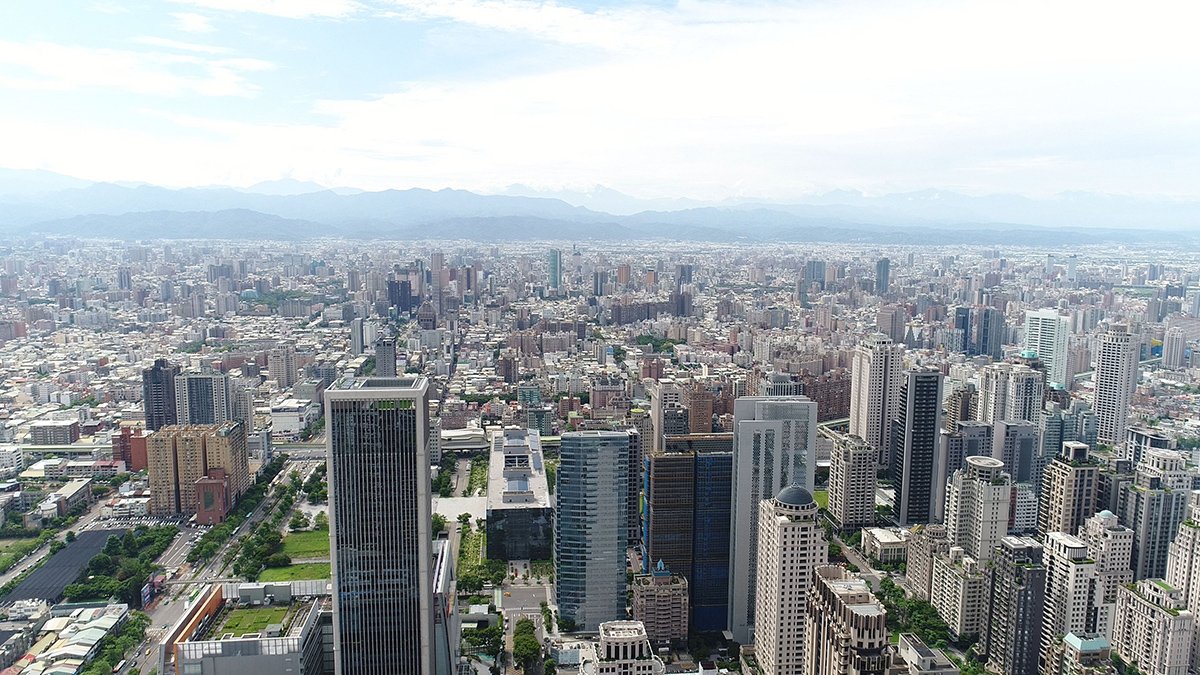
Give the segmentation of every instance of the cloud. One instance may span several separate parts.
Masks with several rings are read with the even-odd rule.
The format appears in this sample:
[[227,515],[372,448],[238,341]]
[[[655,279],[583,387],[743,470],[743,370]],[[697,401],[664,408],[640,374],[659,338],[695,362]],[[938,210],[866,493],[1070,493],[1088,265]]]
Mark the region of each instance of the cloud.
[[200,55],[69,46],[46,42],[16,42],[0,40],[0,63],[24,70],[23,76],[8,76],[3,83],[6,87],[40,90],[76,90],[90,88],[111,88],[138,94],[157,95],[246,96],[258,92],[258,86],[245,79],[245,73],[259,72],[273,68],[273,64],[258,59],[236,58],[212,58]]
[[209,18],[200,14],[183,12],[185,13],[172,13],[171,15],[175,20],[175,27],[179,30],[191,33],[207,33],[215,30]]
[[211,54],[227,54],[231,52],[229,48],[175,40],[171,39],[151,36],[140,36],[132,39],[132,41],[137,44],[174,50]]
[[338,18],[349,16],[362,8],[361,4],[353,0],[172,0],[177,3],[221,11],[254,13],[286,18],[297,19],[317,17]]

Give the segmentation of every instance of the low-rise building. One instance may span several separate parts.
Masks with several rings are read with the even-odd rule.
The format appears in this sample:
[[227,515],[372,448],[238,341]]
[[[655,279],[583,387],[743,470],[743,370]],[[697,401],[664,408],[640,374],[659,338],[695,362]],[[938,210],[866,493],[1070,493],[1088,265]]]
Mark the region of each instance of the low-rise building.
[[863,529],[861,541],[864,553],[869,557],[873,558],[883,563],[898,563],[907,559],[908,533],[900,528],[889,528],[872,527]]
[[62,445],[75,443],[81,436],[80,422],[76,420],[38,420],[30,424],[29,435],[29,444],[34,445]]
[[599,641],[588,648],[581,650],[581,659],[580,670],[581,675],[664,675],[666,665],[655,655],[643,623],[636,621],[611,621],[599,624]]
[[292,436],[299,435],[302,431],[319,418],[321,409],[311,400],[290,398],[271,406],[271,415],[272,433],[277,436]]
[[960,675],[960,670],[942,650],[930,648],[916,634],[903,633],[898,636],[898,640],[889,669],[889,675]]

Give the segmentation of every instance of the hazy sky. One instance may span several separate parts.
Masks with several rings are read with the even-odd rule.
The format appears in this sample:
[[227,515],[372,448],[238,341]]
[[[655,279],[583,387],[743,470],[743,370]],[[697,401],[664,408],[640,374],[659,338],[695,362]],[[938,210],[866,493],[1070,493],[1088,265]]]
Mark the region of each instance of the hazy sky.
[[826,0],[792,3],[691,2],[505,2],[498,0],[103,0],[9,1],[0,3],[0,167],[47,169],[94,180],[135,180],[171,185],[246,184],[284,177],[372,189],[415,186],[496,191],[516,182],[544,189],[605,185],[639,196],[787,198],[838,187],[881,192],[931,188],[1044,195],[1065,190],[1200,196],[1200,54],[1194,33],[1200,11],[1194,2]]

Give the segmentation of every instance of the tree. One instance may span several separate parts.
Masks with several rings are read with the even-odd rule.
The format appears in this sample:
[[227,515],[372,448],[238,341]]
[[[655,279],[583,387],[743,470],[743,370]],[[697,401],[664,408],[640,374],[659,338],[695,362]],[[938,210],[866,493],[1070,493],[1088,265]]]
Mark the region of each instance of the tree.
[[313,523],[313,529],[319,531],[326,531],[329,527],[329,522],[327,514],[323,511],[315,516]]
[[446,529],[447,520],[443,515],[435,513],[432,517],[432,533],[435,538]]
[[542,659],[542,648],[535,635],[535,627],[532,621],[528,619],[520,619],[514,628],[513,647],[513,659],[523,669],[527,670]]
[[471,514],[464,512],[459,515],[457,519],[461,526],[464,531],[469,531],[471,528],[470,521],[471,523]]
[[301,511],[295,511],[288,525],[290,530],[295,531],[307,529],[309,525],[309,520],[306,514]]
[[68,543],[74,542],[76,539],[76,535],[74,531],[68,531],[65,537],[65,541]]

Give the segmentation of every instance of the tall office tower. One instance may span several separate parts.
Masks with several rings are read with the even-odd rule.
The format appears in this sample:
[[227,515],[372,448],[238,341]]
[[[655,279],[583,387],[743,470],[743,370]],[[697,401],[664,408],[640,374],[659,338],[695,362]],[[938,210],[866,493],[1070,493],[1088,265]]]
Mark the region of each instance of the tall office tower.
[[966,354],[971,355],[977,354],[971,340],[974,336],[974,331],[972,327],[972,308],[968,306],[961,306],[954,309],[953,326],[953,330],[959,333],[962,337],[962,349]]
[[1049,462],[1043,472],[1041,487],[1038,498],[1038,532],[1043,535],[1055,532],[1074,533],[1079,531],[1086,519],[1096,512],[1096,498],[1100,464],[1089,457],[1089,449],[1086,444],[1075,442],[1063,443],[1058,455]]
[[1119,589],[1113,631],[1112,648],[1124,663],[1135,664],[1138,672],[1159,675],[1184,675],[1189,672],[1190,655],[1195,629],[1193,613],[1186,608],[1181,592],[1160,579],[1140,579],[1131,586],[1124,586]]
[[713,425],[712,420],[714,397],[711,391],[706,387],[698,383],[694,383],[683,390],[682,402],[688,413],[689,434],[707,434],[712,432]]
[[828,565],[815,568],[813,581],[807,592],[807,606],[805,616],[805,669],[796,672],[813,673],[853,673],[857,675],[884,675],[889,672],[887,614],[883,606],[873,594],[866,582],[841,566]]
[[1040,455],[1040,436],[1037,426],[1031,422],[1020,420],[995,421],[992,449],[994,456],[1002,460],[1012,474],[1014,482],[1036,484],[1040,479],[1041,468],[1043,461]]
[[944,504],[945,463],[940,456],[941,407],[943,376],[939,369],[913,369],[904,373],[898,397],[898,415],[892,420],[890,464],[890,472],[895,490],[894,518],[900,526],[938,521]]
[[1050,385],[1057,388],[1067,388],[1066,366],[1068,337],[1070,333],[1070,319],[1059,314],[1057,309],[1027,310],[1025,314],[1025,346],[1027,351],[1031,351],[1044,365]]
[[175,386],[178,424],[220,424],[235,418],[229,378],[225,373],[210,371],[185,373],[177,376]]
[[877,295],[885,295],[888,291],[890,287],[890,260],[885,257],[877,261],[876,266],[876,276],[875,291]]
[[1012,485],[1009,475],[1004,472],[1005,464],[995,458],[975,456],[966,458],[967,467],[954,473],[947,485],[945,516],[947,533],[953,545],[959,547],[982,564],[986,564],[1000,540],[1008,531],[1010,503],[1012,498]]
[[893,305],[883,306],[877,313],[876,320],[876,327],[879,332],[885,334],[895,343],[901,343],[905,342],[908,315],[904,308]]
[[1041,442],[1040,455],[1048,460],[1058,453],[1063,443],[1071,441],[1084,443],[1092,447],[1096,441],[1096,418],[1089,405],[1081,400],[1072,400],[1066,408],[1056,402],[1046,403],[1039,417],[1038,423]]
[[1185,466],[1185,458],[1181,453],[1161,450],[1151,450],[1146,452],[1142,462],[1137,465],[1133,483],[1127,486],[1119,515],[1121,523],[1134,531],[1133,554],[1134,579],[1157,578],[1165,576],[1168,547],[1185,515],[1188,497],[1192,486],[1192,479]]
[[764,499],[759,505],[757,549],[756,609],[753,626],[753,640],[756,658],[765,675],[802,675],[809,672],[804,665],[806,593],[813,581],[814,569],[827,563],[828,547],[818,516],[818,508],[810,492],[799,485],[790,485],[780,490],[774,499]]
[[145,413],[146,427],[152,431],[177,423],[175,380],[180,371],[179,365],[172,365],[165,359],[156,359],[153,366],[142,371],[143,385],[143,406]]
[[[667,432],[667,420],[671,417],[675,427],[671,435],[677,435],[688,432],[687,428],[680,430],[678,425],[685,417],[680,414],[683,410],[683,389],[673,380],[664,380],[647,384],[647,392],[651,399],[651,419],[653,427],[653,437],[649,446],[651,450],[661,450],[663,446],[663,439]],[[686,415],[686,420],[690,420],[690,416]],[[685,420],[684,425],[691,426]],[[673,410],[681,412],[668,413]]]
[[384,337],[377,340],[375,344],[375,369],[374,374],[378,377],[396,377],[397,373],[397,356],[396,339],[393,337]]
[[427,455],[429,381],[422,377],[400,379],[360,378],[324,392],[325,412],[328,421],[327,454],[331,532],[334,618],[333,635],[335,674],[344,675],[402,672],[418,675],[442,675],[450,664],[436,662],[433,551],[431,529],[430,465]]
[[146,438],[146,448],[151,497],[151,510],[155,515],[164,516],[197,514],[197,522],[209,525],[221,522],[240,496],[250,487],[252,481],[248,466],[248,455],[245,427],[237,421],[222,424],[163,427]]
[[980,307],[975,309],[975,322],[974,329],[976,337],[971,343],[976,355],[988,355],[994,360],[1000,360],[1003,356],[1003,347],[1006,328],[1005,316],[1001,311],[992,307]]
[[551,249],[548,254],[548,287],[555,291],[559,290],[562,285],[562,251],[558,249]]
[[685,576],[688,585],[692,630],[716,633],[725,629],[728,618],[730,528],[733,458],[733,434],[699,434],[667,437],[663,451],[648,453],[645,460],[644,541],[646,565],[644,571],[661,561],[670,569]]
[[1186,366],[1186,346],[1187,342],[1186,335],[1180,327],[1173,327],[1166,330],[1162,352],[1162,367],[1169,369],[1180,369]]
[[815,483],[817,405],[806,397],[739,397],[734,404],[734,455],[731,529],[730,584],[729,589],[730,629],[741,644],[751,643],[755,623],[757,562],[760,503],[787,486],[795,484],[811,493]]
[[877,451],[857,436],[844,436],[837,439],[831,452],[829,473],[828,510],[833,521],[844,530],[873,525],[875,519],[875,498],[877,471]]
[[430,289],[433,308],[439,318],[445,314],[445,285],[448,280],[445,265],[445,254],[438,249],[430,253]]
[[1095,392],[1093,404],[1098,420],[1097,438],[1099,442],[1115,446],[1125,443],[1127,421],[1138,377],[1138,344],[1124,325],[1114,325],[1098,336],[1095,372]]
[[817,260],[808,260],[805,265],[804,278],[805,282],[810,285],[816,283],[823,291],[825,288],[825,283],[827,276],[827,267],[825,261]]
[[1096,632],[1111,638],[1117,591],[1122,586],[1131,582],[1134,577],[1131,569],[1133,532],[1119,524],[1117,517],[1109,511],[1101,511],[1086,520],[1078,536],[1087,544],[1088,558],[1094,560],[1098,581],[1098,605],[1108,609],[1097,615],[1103,623],[1098,623]]
[[1053,652],[1065,634],[1087,635],[1101,633],[1110,620],[1113,607],[1104,605],[1102,588],[1100,584],[1096,561],[1090,557],[1086,542],[1070,534],[1054,531],[1045,537],[1043,558],[1046,571],[1044,614],[1041,629],[1043,658],[1046,663],[1051,662]]
[[984,367],[980,372],[980,387],[977,399],[976,419],[990,423],[1006,420],[1035,421],[1042,410],[1044,398],[1044,374],[1025,365],[1006,363],[996,363]]
[[634,437],[626,431],[578,431],[562,434],[556,495],[555,542],[556,590],[561,616],[574,621],[580,630],[597,630],[601,623],[625,617],[626,589],[626,550],[628,542],[628,461]]
[[899,409],[899,394],[904,347],[882,334],[873,334],[857,347],[853,357],[849,432],[863,439],[879,451],[881,464],[887,464],[886,456],[890,448],[890,424]]
[[984,602],[987,612],[980,641],[981,651],[986,654],[988,671],[1010,675],[1039,675],[1040,630],[1043,613],[1046,570],[1042,562],[1043,554],[1042,546],[1033,538],[1008,536],[1002,539],[988,571],[988,592]]
[[296,350],[293,344],[280,344],[268,351],[268,371],[270,379],[278,383],[280,389],[287,389],[293,386],[297,381],[296,358]]
[[965,468],[965,458],[973,456],[992,456],[992,449],[994,430],[992,424],[971,420],[957,421],[948,431],[943,431],[940,439],[946,464],[946,471],[948,475],[959,469]]
[[1191,660],[1193,671],[1200,660],[1200,519],[1200,493],[1194,492],[1188,505],[1189,517],[1180,526],[1177,534],[1170,545],[1165,580],[1168,584],[1179,590],[1186,607],[1193,612],[1194,626]]
[[624,510],[626,521],[627,545],[631,547],[637,547],[642,541],[641,514],[641,492],[643,485],[643,463],[644,457],[642,453],[643,443],[637,429],[633,427],[628,427],[623,430],[629,436],[626,453],[626,504]]
[[352,355],[357,356],[363,354],[365,347],[363,319],[356,317],[350,321],[350,351]]
[[931,589],[934,558],[947,553],[951,545],[945,525],[937,524],[913,527],[910,533],[907,563],[907,573],[908,585],[916,598],[928,601],[931,596]]

